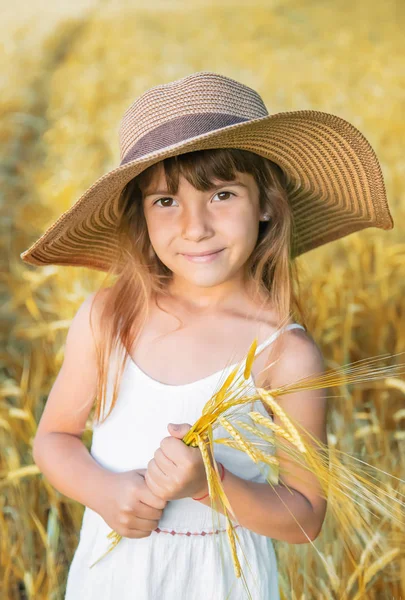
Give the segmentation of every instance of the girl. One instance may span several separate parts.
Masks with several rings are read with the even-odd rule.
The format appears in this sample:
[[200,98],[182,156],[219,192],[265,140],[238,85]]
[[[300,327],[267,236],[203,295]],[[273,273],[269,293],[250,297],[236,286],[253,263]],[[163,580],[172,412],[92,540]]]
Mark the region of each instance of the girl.
[[[205,71],[149,89],[126,110],[120,127],[121,165],[100,178],[22,257],[29,264],[85,265],[115,275],[114,283],[88,298],[78,310],[67,335],[64,362],[51,391],[34,442],[34,460],[55,488],[86,506],[78,544],[68,575],[65,599],[174,599],[181,595],[194,600],[247,598],[247,587],[255,600],[279,600],[276,560],[272,538],[296,544],[312,542],[320,533],[327,505],[313,476],[290,462],[274,487],[270,486],[263,471],[242,452],[217,444],[214,458],[220,463],[224,490],[237,519],[235,524],[244,554],[240,559],[246,582],[236,578],[226,539],[224,515],[218,513],[219,527],[214,527],[201,450],[184,445],[182,439],[226,376],[245,355],[255,336],[260,341],[248,386],[275,387],[324,371],[322,354],[305,327],[293,321],[291,314],[301,315],[295,258],[304,252],[365,227],[392,228],[392,221],[376,156],[360,132],[340,118],[313,110],[270,115],[258,93],[231,78]],[[326,397],[323,389],[284,395],[279,402],[288,415],[326,444]],[[91,453],[80,440],[91,409],[95,408]],[[106,551],[111,529],[124,537],[118,545],[90,570],[89,566]],[[268,416],[266,407],[259,401],[254,408]],[[218,426],[213,438],[227,436]],[[282,465],[284,452],[276,450]]]

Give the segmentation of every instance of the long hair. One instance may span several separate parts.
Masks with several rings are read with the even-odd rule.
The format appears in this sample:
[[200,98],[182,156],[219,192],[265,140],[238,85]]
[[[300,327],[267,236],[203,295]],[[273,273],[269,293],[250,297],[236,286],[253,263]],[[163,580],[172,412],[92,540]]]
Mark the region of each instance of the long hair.
[[111,406],[103,421],[108,417],[116,403],[120,382],[126,361],[148,317],[152,298],[167,294],[167,284],[171,281],[172,273],[155,254],[149,238],[143,209],[142,194],[158,167],[163,164],[168,190],[171,195],[177,192],[180,173],[199,191],[209,191],[215,179],[230,181],[236,177],[236,171],[251,174],[256,181],[259,191],[260,210],[270,215],[269,222],[260,222],[257,242],[245,266],[249,281],[258,297],[264,297],[282,323],[291,315],[305,324],[303,310],[299,303],[299,282],[298,271],[294,256],[294,224],[283,171],[277,164],[259,155],[245,150],[220,148],[195,151],[167,158],[151,166],[129,182],[122,190],[119,200],[119,221],[117,235],[119,250],[118,258],[110,270],[118,276],[103,300],[101,317],[99,321],[100,333],[97,351],[98,359],[98,382],[94,418],[99,421],[106,404],[107,380],[111,354],[114,350],[122,353],[112,392]]

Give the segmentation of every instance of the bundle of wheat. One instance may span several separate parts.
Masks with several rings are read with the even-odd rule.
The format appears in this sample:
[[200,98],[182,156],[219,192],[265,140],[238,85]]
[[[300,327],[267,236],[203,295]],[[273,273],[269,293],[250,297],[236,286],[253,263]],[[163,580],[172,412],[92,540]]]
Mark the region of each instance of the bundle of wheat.
[[[275,469],[265,478],[273,488],[277,479],[274,475],[274,470],[281,475],[285,470],[278,457],[264,451],[261,447],[262,441],[271,441],[284,450],[292,460],[315,475],[320,484],[323,496],[328,502],[328,507],[342,530],[342,542],[351,553],[364,553],[364,548],[356,533],[363,528],[372,536],[372,527],[363,513],[374,511],[385,518],[402,523],[405,516],[405,495],[394,490],[389,481],[385,483],[375,477],[372,471],[379,471],[371,465],[325,444],[313,436],[298,423],[294,422],[275,400],[279,396],[297,391],[333,387],[395,376],[404,372],[404,363],[377,367],[373,365],[389,356],[398,356],[403,353],[373,357],[315,376],[307,377],[293,383],[274,389],[255,388],[254,392],[244,384],[249,378],[254,360],[257,343],[255,338],[244,361],[236,366],[205,405],[201,416],[183,438],[185,444],[200,448],[204,462],[212,511],[213,522],[219,506],[227,521],[227,533],[236,577],[244,577],[237,553],[236,542],[240,542],[231,518],[237,520],[222,486],[220,474],[213,450],[214,443],[227,445],[246,453],[255,463],[265,463]],[[250,424],[238,419],[238,406],[260,400],[278,416],[283,426],[276,425],[273,420],[256,411],[249,411]],[[112,542],[108,550],[90,568],[96,564],[118,544],[122,537],[113,530],[107,536]],[[229,433],[229,438],[213,438],[213,430],[220,425]],[[281,497],[278,496],[315,549],[311,540]],[[247,439],[237,426],[254,434],[255,439]],[[256,425],[262,425],[270,431],[268,435]],[[236,375],[244,363],[243,375]],[[317,551],[319,557],[324,560],[321,553]],[[303,433],[313,442],[307,441]]]

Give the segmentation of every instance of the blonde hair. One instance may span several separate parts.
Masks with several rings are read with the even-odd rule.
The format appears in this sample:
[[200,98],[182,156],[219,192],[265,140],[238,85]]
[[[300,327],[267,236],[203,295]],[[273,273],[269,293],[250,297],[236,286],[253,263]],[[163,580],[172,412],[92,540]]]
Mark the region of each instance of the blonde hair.
[[108,273],[114,272],[117,276],[105,299],[100,320],[100,342],[98,346],[98,382],[94,417],[98,422],[106,404],[107,378],[111,354],[114,349],[123,352],[121,363],[114,382],[111,406],[103,421],[108,417],[116,403],[121,377],[130,352],[148,316],[152,298],[165,293],[173,273],[163,264],[153,250],[148,234],[143,208],[142,193],[159,167],[163,164],[169,194],[176,194],[180,173],[199,191],[209,191],[214,179],[229,181],[236,177],[236,171],[250,174],[255,178],[259,191],[260,210],[270,215],[269,222],[260,222],[257,243],[245,266],[250,282],[254,285],[255,293],[263,295],[278,316],[280,322],[284,322],[291,314],[303,323],[304,317],[298,298],[299,280],[297,266],[294,257],[294,224],[286,189],[283,171],[277,164],[257,154],[245,150],[220,148],[195,151],[168,158],[151,166],[129,182],[123,189],[119,201],[120,218],[118,227],[119,257]]

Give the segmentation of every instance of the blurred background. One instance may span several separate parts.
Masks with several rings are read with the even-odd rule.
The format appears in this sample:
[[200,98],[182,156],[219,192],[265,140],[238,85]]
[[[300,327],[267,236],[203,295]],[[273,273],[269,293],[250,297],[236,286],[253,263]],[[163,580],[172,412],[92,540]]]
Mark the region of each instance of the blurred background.
[[[57,492],[42,476],[32,459],[32,442],[47,396],[62,362],[67,327],[81,302],[100,285],[104,275],[86,269],[69,267],[29,267],[18,256],[99,177],[119,164],[118,126],[122,114],[135,98],[151,87],[202,70],[212,70],[241,81],[259,91],[270,113],[313,108],[340,116],[359,128],[375,149],[383,170],[394,227],[390,232],[370,228],[298,257],[302,272],[302,303],[308,313],[308,329],[323,351],[327,367],[335,367],[368,357],[405,351],[404,299],[405,295],[404,183],[405,95],[405,4],[402,0],[371,3],[367,0],[271,0],[259,2],[202,2],[141,1],[30,0],[2,1],[1,33],[1,254],[2,268],[0,441],[1,505],[0,597],[6,599],[63,599],[68,567],[76,547],[84,507]],[[327,517],[321,534],[315,542],[318,553],[309,545],[290,545],[275,541],[282,599],[405,599],[405,559],[404,526],[380,518],[374,539],[364,538],[364,554],[356,564],[342,551],[342,534]],[[405,381],[393,377],[356,386],[331,401],[328,443],[398,478],[405,478]],[[88,428],[83,439],[90,448],[92,430]],[[378,547],[378,560],[370,549]]]

